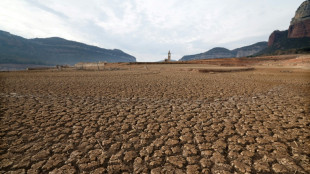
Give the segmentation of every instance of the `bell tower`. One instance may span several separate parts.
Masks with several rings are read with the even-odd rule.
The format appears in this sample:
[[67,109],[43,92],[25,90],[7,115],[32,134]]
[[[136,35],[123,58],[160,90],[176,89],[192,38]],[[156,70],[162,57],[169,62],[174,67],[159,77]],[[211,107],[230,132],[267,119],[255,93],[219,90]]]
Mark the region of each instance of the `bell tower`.
[[168,56],[168,61],[171,61],[171,53],[169,49]]

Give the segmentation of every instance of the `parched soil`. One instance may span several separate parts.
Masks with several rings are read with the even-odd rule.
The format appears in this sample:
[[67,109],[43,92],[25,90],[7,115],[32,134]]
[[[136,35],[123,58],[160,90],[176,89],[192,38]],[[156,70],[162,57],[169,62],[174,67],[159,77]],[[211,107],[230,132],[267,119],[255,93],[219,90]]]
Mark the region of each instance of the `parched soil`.
[[222,72],[220,73],[231,72],[237,72],[248,71],[252,71],[255,69],[253,68],[236,68],[232,69],[232,68],[227,69],[219,68],[204,68],[202,69],[198,69],[199,72],[206,73],[215,72],[213,73],[218,72],[218,73]]
[[[248,58],[228,58],[216,59],[194,60],[182,62],[187,64],[191,63],[196,64],[205,64],[221,66],[225,66],[229,67],[234,66],[250,66],[248,65],[255,66],[259,65],[262,66],[269,66],[274,67],[278,66],[283,67],[283,66],[295,68],[297,67],[300,68],[310,69],[310,55],[308,54],[294,54],[290,55],[284,55],[268,56],[264,56]],[[181,62],[176,62],[179,63],[183,63]]]
[[118,69],[102,71],[39,71],[5,72],[0,73],[0,117],[1,138],[0,151],[0,173],[159,173],[310,173],[310,71],[306,69],[256,68],[250,71],[219,73],[201,73],[197,71],[186,71],[194,67],[202,68],[206,65],[157,65],[128,65]]

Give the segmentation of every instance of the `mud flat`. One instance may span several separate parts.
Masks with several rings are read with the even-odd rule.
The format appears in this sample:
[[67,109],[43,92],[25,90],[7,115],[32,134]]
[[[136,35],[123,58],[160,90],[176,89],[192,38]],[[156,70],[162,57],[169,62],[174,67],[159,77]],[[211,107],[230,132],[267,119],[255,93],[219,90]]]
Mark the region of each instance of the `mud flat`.
[[123,65],[119,68],[103,71],[40,71],[0,72],[0,106],[1,118],[0,173],[159,173],[310,173],[310,73],[309,69],[258,67],[250,71],[218,73],[203,73],[187,70],[198,68],[209,69],[211,65],[194,64],[190,65],[177,64],[143,65]]

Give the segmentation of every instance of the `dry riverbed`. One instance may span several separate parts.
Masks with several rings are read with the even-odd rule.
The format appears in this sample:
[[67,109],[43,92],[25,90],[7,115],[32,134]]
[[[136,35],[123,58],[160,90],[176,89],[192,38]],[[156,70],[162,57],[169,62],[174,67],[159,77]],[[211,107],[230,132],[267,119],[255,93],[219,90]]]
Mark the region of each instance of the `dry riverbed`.
[[257,68],[244,71],[220,72],[192,71],[193,67],[203,69],[205,65],[138,65],[103,71],[38,71],[0,72],[0,115],[1,115],[0,173],[144,173],[306,173],[310,173],[310,119],[309,115],[310,103],[310,71],[305,69]]

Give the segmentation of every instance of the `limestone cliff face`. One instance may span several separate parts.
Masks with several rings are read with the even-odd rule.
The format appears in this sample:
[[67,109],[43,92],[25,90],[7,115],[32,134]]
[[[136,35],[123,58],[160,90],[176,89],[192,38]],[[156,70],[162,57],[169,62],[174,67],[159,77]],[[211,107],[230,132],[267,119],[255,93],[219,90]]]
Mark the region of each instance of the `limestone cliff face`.
[[297,10],[295,16],[292,20],[288,31],[288,38],[297,38],[310,37],[310,0],[306,0],[306,1],[301,4],[301,5]]
[[[275,30],[277,31],[275,31],[270,35],[268,43],[268,47],[272,47],[275,46],[281,48],[289,48],[294,49],[298,48],[297,45],[300,47],[307,47],[308,41],[309,36],[310,38],[310,0],[305,0],[300,6],[297,10],[295,15],[293,19],[292,19],[288,30],[282,31]],[[291,40],[289,39],[302,39],[302,40],[303,44],[297,44],[296,40]],[[293,45],[289,45],[290,42]]]
[[310,37],[310,19],[306,19],[308,20],[301,21],[295,24],[290,26],[289,29],[288,38],[297,38]]
[[305,0],[307,1],[303,2],[297,10],[294,17],[291,21],[291,25],[293,25],[305,20],[310,19],[310,0]]
[[231,52],[234,52],[235,53],[235,57],[245,57],[254,55],[267,47],[267,42],[258,42],[258,43],[251,45],[239,48],[236,49]]
[[263,49],[257,48],[259,49],[246,50],[242,50],[238,51],[235,57],[239,57],[237,58],[241,57],[245,57],[253,55],[262,50]]
[[287,36],[288,31],[287,30],[285,31],[281,31],[277,30],[275,31],[270,35],[268,43],[268,46],[271,46],[275,44],[273,43],[279,42],[282,38],[286,38]]

